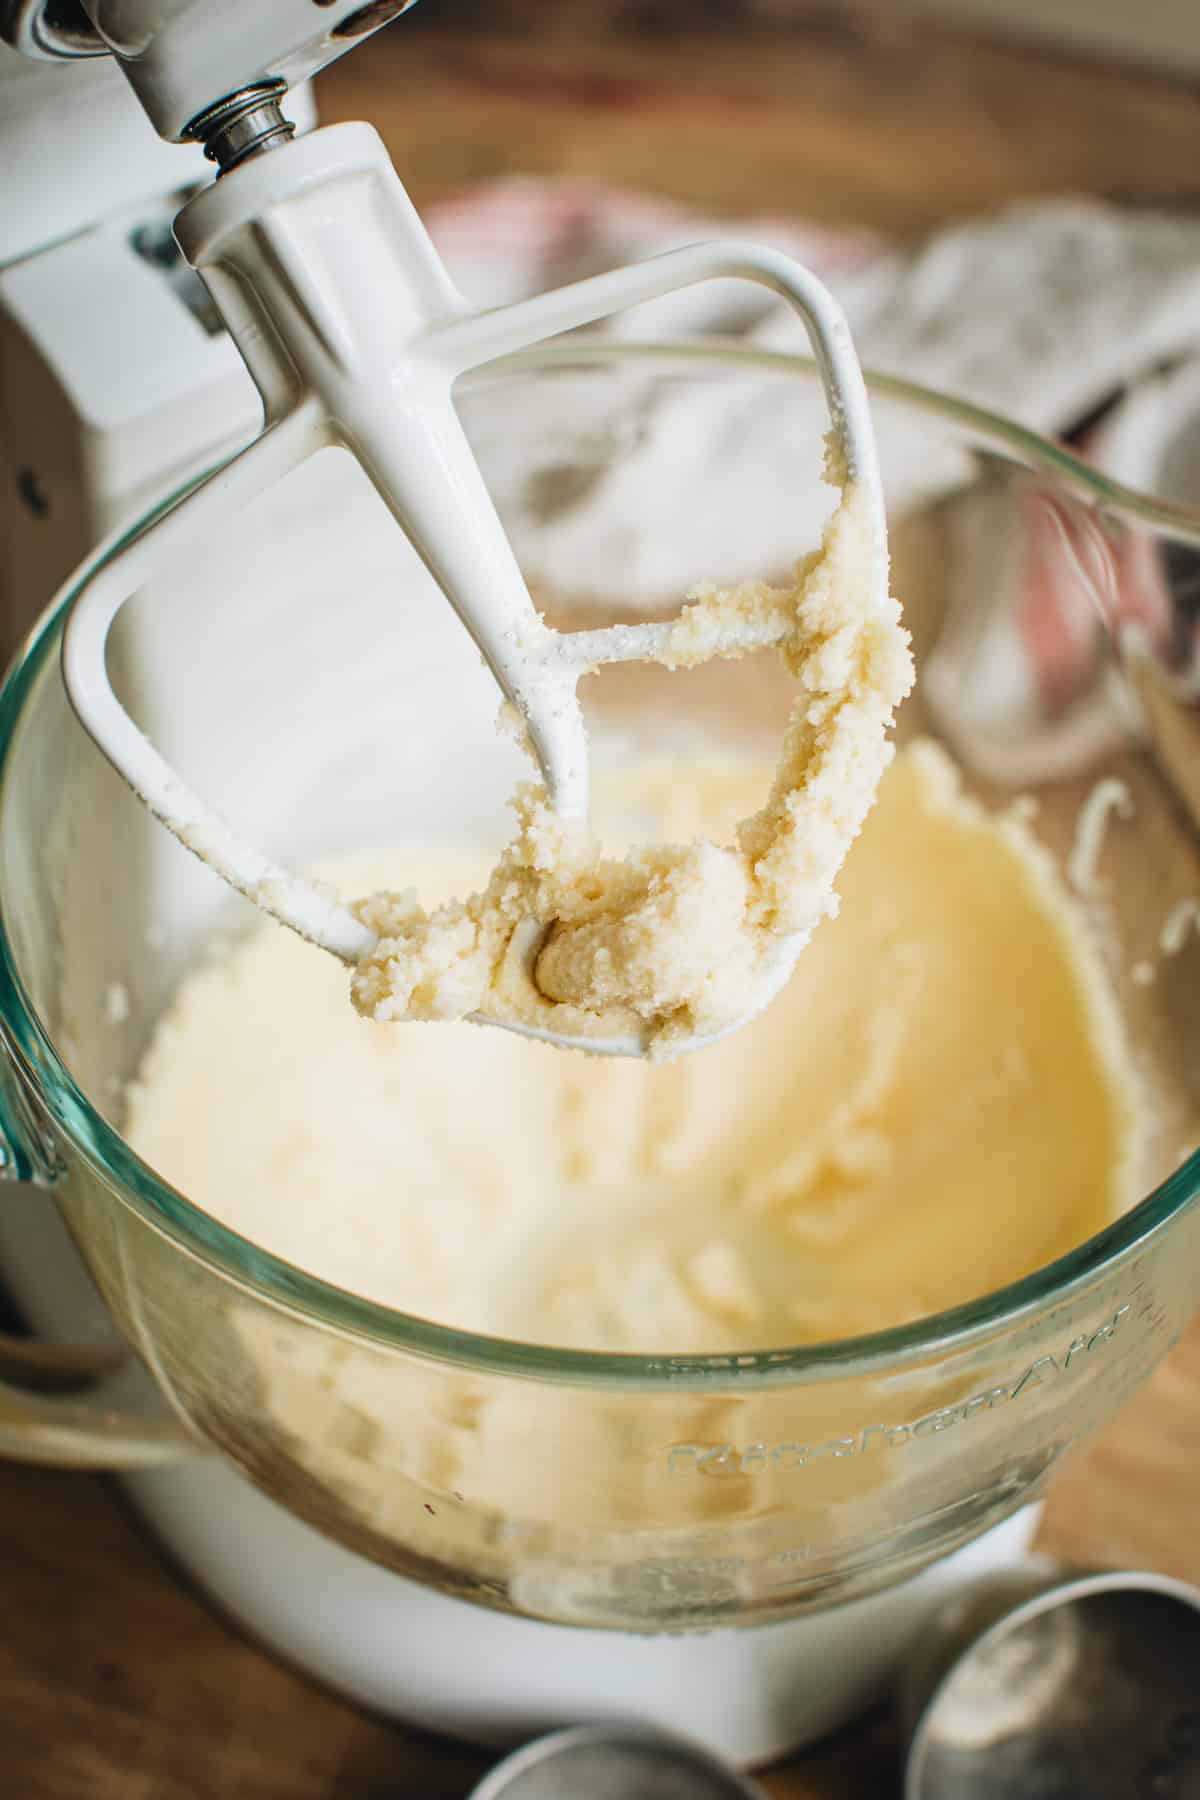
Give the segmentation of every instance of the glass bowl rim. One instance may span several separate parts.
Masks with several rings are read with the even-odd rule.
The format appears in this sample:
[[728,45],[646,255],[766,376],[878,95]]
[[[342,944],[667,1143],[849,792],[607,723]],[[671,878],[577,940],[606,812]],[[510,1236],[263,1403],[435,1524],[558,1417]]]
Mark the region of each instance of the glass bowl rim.
[[[220,1224],[144,1164],[77,1086],[36,1014],[18,974],[0,894],[0,1053],[7,1051],[77,1155],[142,1221],[194,1259],[258,1300],[334,1332],[457,1367],[572,1385],[651,1391],[737,1387],[741,1391],[862,1376],[955,1351],[1027,1319],[1048,1303],[1060,1304],[1142,1248],[1200,1198],[1200,1147],[1132,1208],[1076,1249],[1012,1283],[951,1309],[888,1330],[819,1344],[722,1354],[638,1354],[569,1349],[457,1330],[361,1298],[288,1263]],[[1200,546],[1200,511],[1142,495],[1095,472],[1060,445],[967,401],[889,375],[868,374],[870,391],[970,430],[1101,506]],[[610,363],[655,362],[703,368],[816,375],[812,358],[715,340],[635,343],[581,338],[503,359],[469,380],[474,387],[509,375]],[[12,753],[30,695],[58,654],[66,614],[83,579],[206,477],[201,476],[173,493],[131,525],[106,539],[60,589],[18,651],[0,687],[0,807],[7,790]]]

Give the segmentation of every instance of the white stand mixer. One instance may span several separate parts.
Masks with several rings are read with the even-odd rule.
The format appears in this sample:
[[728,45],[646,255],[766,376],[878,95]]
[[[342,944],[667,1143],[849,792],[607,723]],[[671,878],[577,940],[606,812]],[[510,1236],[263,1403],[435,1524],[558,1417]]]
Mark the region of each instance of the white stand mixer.
[[[163,137],[205,136],[226,168],[290,135],[278,112],[279,89],[310,74],[406,7],[330,0],[315,9],[308,1],[93,0],[83,9],[44,3],[0,5],[3,35],[40,64],[3,52],[1,134],[12,165],[36,168],[37,180],[0,200],[0,586],[9,645],[101,536],[255,435],[262,411],[245,366],[203,292],[169,245],[167,196],[203,176],[202,154],[155,138],[105,48],[113,48]],[[438,1729],[493,1741],[584,1718],[635,1714],[692,1735],[742,1762],[760,1762],[833,1728],[873,1696],[931,1603],[964,1572],[1019,1553],[1032,1531],[1027,1513],[912,1581],[863,1602],[792,1622],[687,1639],[574,1630],[484,1612],[406,1581],[323,1539],[218,1462],[126,1477],[136,1503],[179,1558],[224,1607],[287,1658],[368,1704]],[[98,1311],[95,1296],[62,1227],[41,1202],[0,1212],[0,1257],[21,1305],[46,1335],[77,1339]]]

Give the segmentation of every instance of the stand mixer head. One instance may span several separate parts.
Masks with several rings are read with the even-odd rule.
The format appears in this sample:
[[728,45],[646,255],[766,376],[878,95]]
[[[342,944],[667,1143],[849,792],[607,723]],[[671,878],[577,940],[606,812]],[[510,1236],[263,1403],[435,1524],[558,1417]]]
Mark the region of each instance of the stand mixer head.
[[[178,1],[166,10],[139,0],[91,0],[94,48],[112,47],[160,135],[203,143],[219,179],[188,202],[175,223],[186,260],[200,273],[263,398],[264,430],[254,444],[115,556],[101,551],[77,598],[64,644],[64,678],[78,717],[108,759],[166,827],[255,905],[344,961],[354,964],[376,946],[377,937],[353,912],[250,847],[173,771],[138,729],[113,692],[104,660],[109,629],[124,603],[152,576],[220,530],[226,516],[326,445],[339,444],[354,455],[476,643],[507,702],[515,708],[553,809],[566,822],[586,817],[589,763],[577,682],[603,665],[640,660],[671,663],[674,621],[568,633],[551,631],[535,608],[454,408],[453,384],[469,370],[675,289],[713,278],[741,278],[765,285],[791,302],[807,329],[826,393],[835,455],[859,501],[868,541],[863,611],[880,612],[888,604],[886,528],[875,445],[862,376],[840,308],[811,272],[779,253],[741,242],[696,244],[508,306],[479,312],[455,289],[374,131],[367,125],[337,125],[296,141],[281,105],[288,83],[319,68],[405,7],[327,5],[315,32],[310,7],[291,0],[255,8],[249,40],[244,10]],[[617,1054],[641,1054],[638,1034],[574,1037],[489,1011],[472,1016],[557,1043]],[[721,627],[704,654],[735,657],[782,641],[780,622],[748,620]],[[761,1009],[786,980],[808,933],[781,931],[745,1017]],[[9,39],[44,52],[56,40],[44,6],[10,7]],[[522,951],[531,967],[552,920],[533,922]],[[692,1049],[712,1038],[697,1034],[672,1048]],[[85,20],[70,41],[87,39]]]

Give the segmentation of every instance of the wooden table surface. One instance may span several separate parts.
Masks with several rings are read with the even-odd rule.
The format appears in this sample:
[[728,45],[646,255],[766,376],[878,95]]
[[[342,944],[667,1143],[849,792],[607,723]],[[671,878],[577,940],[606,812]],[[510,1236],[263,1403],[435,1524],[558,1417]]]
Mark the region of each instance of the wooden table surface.
[[[411,19],[326,73],[319,87],[324,118],[364,116],[378,123],[419,204],[494,173],[550,170],[648,188],[735,213],[753,209],[861,222],[903,236],[1016,195],[1066,189],[1176,198],[1200,184],[1200,98],[1183,84],[981,44],[891,16],[770,0],[680,5],[680,0],[428,1]],[[0,1637],[0,1796],[18,1800],[459,1800],[487,1766],[485,1755],[373,1720],[274,1663],[216,1616],[166,1566],[113,1486],[104,1479],[4,1467],[0,1472],[6,1626]],[[1043,1536],[1046,1546],[1086,1562],[1151,1566],[1200,1582],[1200,1326],[1098,1444],[1069,1467],[1052,1495]],[[775,1800],[885,1800],[899,1793],[892,1723],[883,1713],[763,1778]],[[707,22],[708,35],[679,35],[680,20]]]

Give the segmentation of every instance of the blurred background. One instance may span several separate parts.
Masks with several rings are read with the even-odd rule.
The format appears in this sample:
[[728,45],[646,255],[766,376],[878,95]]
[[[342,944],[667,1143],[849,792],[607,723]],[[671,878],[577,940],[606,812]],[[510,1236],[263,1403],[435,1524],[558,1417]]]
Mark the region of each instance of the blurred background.
[[551,173],[641,189],[731,214],[781,212],[829,222],[863,224],[903,238],[1016,196],[1065,190],[1185,200],[1200,191],[1200,17],[1195,0],[876,0],[874,5],[805,0],[426,0],[368,47],[332,66],[317,85],[325,119],[363,115],[377,122],[419,206],[498,174]]

